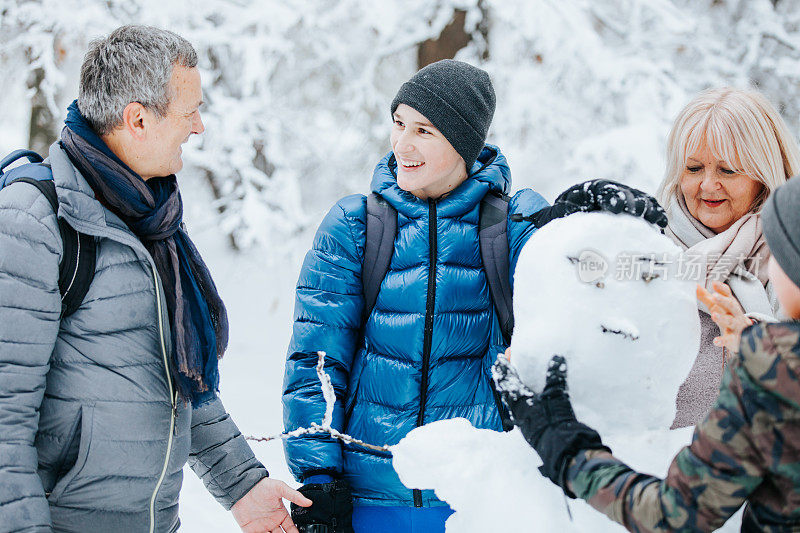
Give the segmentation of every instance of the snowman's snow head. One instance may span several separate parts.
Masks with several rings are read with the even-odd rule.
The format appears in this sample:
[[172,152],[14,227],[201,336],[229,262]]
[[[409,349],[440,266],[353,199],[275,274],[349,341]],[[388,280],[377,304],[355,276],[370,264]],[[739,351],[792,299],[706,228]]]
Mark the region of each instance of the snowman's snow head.
[[515,330],[512,345],[512,362],[518,369],[523,380],[534,390],[541,390],[547,364],[553,354],[562,354],[567,360],[569,389],[578,418],[602,432],[669,428],[675,414],[675,399],[679,386],[688,374],[698,349],[700,329],[693,282],[686,279],[679,248],[645,221],[631,216],[600,213],[579,213],[552,222],[536,232],[522,250],[516,269],[514,295]]

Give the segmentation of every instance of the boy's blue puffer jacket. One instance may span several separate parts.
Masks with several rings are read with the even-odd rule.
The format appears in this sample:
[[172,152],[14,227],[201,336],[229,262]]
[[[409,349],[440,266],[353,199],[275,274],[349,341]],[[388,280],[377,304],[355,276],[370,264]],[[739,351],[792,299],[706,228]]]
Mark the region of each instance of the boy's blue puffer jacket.
[[[340,200],[323,220],[303,264],[297,285],[294,328],[287,359],[283,395],[284,421],[287,431],[322,421],[326,407],[315,370],[318,350],[328,352],[325,366],[337,394],[332,426],[368,443],[394,445],[418,425],[462,416],[479,428],[502,429],[498,408],[490,381],[490,367],[497,354],[504,349],[479,251],[478,229],[480,201],[489,190],[509,192],[511,173],[504,157],[496,147],[487,145],[464,183],[439,201],[419,199],[396,185],[396,163],[391,152],[376,166],[371,189],[380,194],[398,211],[398,227],[393,257],[373,311],[362,330],[363,297],[361,276],[365,237],[366,201],[363,195],[351,195]],[[297,479],[320,473],[342,474],[351,486],[356,504],[415,506],[413,493],[400,482],[388,454],[371,453],[318,434],[289,439],[284,446],[290,468]],[[520,249],[536,228],[528,222],[512,222],[509,216],[508,233],[512,274]],[[531,189],[518,192],[510,202],[509,212],[529,214],[547,206],[547,202]],[[431,491],[423,491],[416,501],[417,506],[443,505]],[[433,327],[432,334],[425,334],[426,314]]]

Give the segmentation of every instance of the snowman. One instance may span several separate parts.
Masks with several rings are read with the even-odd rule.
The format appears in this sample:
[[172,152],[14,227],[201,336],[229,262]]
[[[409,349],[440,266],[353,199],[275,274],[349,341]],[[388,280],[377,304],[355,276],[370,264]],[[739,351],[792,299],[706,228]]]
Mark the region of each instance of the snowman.
[[[566,357],[569,369],[569,389],[577,419],[596,429],[615,454],[636,470],[664,477],[673,457],[681,447],[690,443],[692,428],[669,430],[675,415],[675,397],[698,352],[700,332],[694,286],[678,246],[640,218],[602,213],[579,213],[552,222],[535,233],[522,251],[516,269],[514,295],[515,328],[510,360],[530,389],[541,392],[548,363],[555,353]],[[580,500],[567,500],[559,489],[537,471],[541,461],[516,428],[508,434],[475,428],[463,418],[436,422],[414,430],[392,449],[394,466],[404,484],[411,488],[432,489],[456,511],[447,521],[447,533],[502,531],[616,532],[625,530]]]

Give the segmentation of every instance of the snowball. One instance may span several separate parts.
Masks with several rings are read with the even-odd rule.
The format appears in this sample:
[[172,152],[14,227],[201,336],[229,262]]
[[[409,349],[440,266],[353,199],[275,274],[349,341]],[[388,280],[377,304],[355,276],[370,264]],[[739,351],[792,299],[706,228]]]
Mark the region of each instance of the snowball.
[[428,424],[413,431],[392,448],[394,467],[407,487],[431,488],[456,511],[447,521],[447,532],[538,531],[572,531],[561,526],[569,520],[564,496],[537,470],[541,461],[517,429],[507,433],[475,428],[466,419],[458,418]]

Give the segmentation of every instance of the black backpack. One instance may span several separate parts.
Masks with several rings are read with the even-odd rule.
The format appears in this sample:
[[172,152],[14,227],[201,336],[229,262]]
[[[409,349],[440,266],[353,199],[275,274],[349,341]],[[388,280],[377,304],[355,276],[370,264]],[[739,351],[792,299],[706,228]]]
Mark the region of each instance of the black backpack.
[[[96,260],[96,243],[93,236],[81,233],[74,229],[63,219],[57,217],[63,248],[62,260],[59,265],[59,278],[58,282],[62,305],[61,318],[68,316],[80,307],[94,277]],[[51,167],[45,163],[40,155],[30,150],[16,150],[0,161],[0,190],[11,183],[18,182],[27,183],[37,188],[47,199],[56,215],[58,211],[58,201]],[[30,161],[5,172],[6,167],[24,157]]]
[[[488,192],[481,202],[479,218],[479,240],[481,257],[493,302],[506,345],[510,344],[514,323],[511,286],[509,278],[509,248],[507,234],[507,225],[509,197],[501,193]],[[365,297],[365,318],[369,317],[374,307],[381,284],[388,270],[394,249],[394,242],[397,230],[397,212],[386,200],[376,193],[372,193],[367,198],[366,236],[362,276],[363,290]]]

